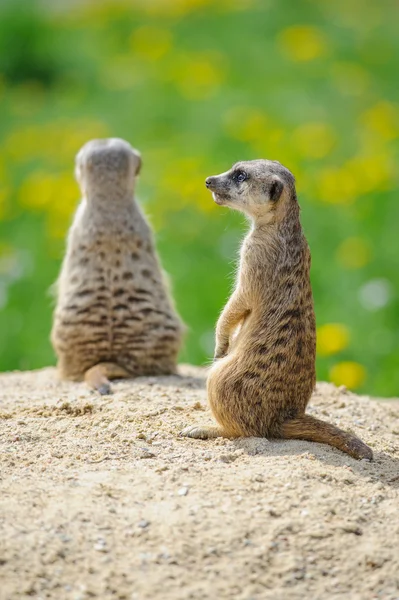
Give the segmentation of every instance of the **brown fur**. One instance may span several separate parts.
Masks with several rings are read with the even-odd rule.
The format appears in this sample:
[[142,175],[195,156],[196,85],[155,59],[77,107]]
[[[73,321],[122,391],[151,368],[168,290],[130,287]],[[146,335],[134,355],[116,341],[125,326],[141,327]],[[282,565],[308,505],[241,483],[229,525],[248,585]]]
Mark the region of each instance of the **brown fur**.
[[206,183],[217,203],[243,211],[252,220],[252,229],[245,239],[241,249],[240,265],[236,287],[217,324],[215,362],[208,376],[208,396],[211,409],[220,427],[189,427],[181,433],[194,438],[254,436],[301,439],[329,444],[357,458],[373,458],[371,449],[354,436],[344,432],[334,426],[306,415],[305,410],[316,382],[315,366],[316,336],[314,309],[310,278],[310,252],[300,224],[294,176],[278,162],[265,160],[236,163],[229,172],[207,179]]
[[51,338],[57,357],[60,377],[75,380],[84,380],[102,393],[109,393],[108,379],[142,375],[170,374],[176,371],[177,355],[181,345],[183,327],[168,293],[155,248],[150,228],[134,197],[134,184],[141,165],[140,155],[126,141],[115,139],[89,141],[78,154],[76,164],[76,176],[81,186],[83,198],[78,208],[68,236],[66,253],[57,285],[57,301]]

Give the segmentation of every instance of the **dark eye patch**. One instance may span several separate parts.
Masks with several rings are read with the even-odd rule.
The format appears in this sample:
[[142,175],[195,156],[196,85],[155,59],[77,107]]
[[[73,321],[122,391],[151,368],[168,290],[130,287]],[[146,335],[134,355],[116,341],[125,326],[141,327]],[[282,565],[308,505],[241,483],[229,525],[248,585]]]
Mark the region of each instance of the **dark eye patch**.
[[247,179],[248,179],[248,175],[245,171],[239,170],[233,173],[233,179],[237,184],[241,183]]

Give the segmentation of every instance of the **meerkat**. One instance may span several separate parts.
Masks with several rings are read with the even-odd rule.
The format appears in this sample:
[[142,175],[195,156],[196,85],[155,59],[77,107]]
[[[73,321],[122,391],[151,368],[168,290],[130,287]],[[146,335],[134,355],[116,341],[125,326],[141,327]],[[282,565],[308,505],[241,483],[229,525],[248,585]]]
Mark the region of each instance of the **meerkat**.
[[356,458],[372,459],[372,450],[357,437],[304,413],[315,386],[316,327],[310,276],[310,251],[301,226],[294,177],[290,171],[278,162],[269,160],[255,160],[235,164],[229,171],[206,179],[206,187],[212,192],[215,203],[244,212],[250,219],[252,226],[241,247],[239,270],[235,289],[217,322],[215,360],[207,379],[208,401],[218,426],[214,427],[191,426],[182,431],[182,435],[202,439],[219,437],[259,436],[269,438],[302,439],[331,445]]
[[134,196],[135,182],[141,167],[141,155],[122,139],[113,138],[101,140],[93,140],[85,144],[76,157],[75,174],[83,195],[68,235],[66,252],[56,287],[57,302],[55,310],[51,338],[58,360],[58,370],[61,378],[78,381],[83,380],[102,394],[110,393],[109,379],[149,375],[171,374],[176,372],[177,357],[182,341],[183,325],[175,309],[162,272],[151,230]]

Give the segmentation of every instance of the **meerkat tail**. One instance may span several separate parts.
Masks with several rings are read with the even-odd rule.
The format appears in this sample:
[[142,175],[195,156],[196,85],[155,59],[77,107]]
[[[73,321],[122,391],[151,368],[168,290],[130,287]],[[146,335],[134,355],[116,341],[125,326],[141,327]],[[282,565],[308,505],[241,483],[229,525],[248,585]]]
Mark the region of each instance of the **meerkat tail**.
[[304,415],[295,419],[283,423],[281,430],[282,437],[286,439],[301,439],[330,445],[344,452],[357,459],[367,459],[372,460],[373,456],[372,450],[357,437],[342,430],[333,425],[308,415]]
[[132,377],[131,375],[127,370],[115,363],[109,362],[103,362],[95,365],[85,372],[84,379],[89,386],[90,387],[96,390],[102,395],[111,394],[111,389],[109,379],[126,378]]

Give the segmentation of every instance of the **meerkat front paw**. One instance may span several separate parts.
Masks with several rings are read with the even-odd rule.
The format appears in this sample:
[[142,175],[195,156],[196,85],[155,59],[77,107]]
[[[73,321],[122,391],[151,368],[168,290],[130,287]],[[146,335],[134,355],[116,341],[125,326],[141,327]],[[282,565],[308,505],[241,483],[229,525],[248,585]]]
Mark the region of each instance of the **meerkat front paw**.
[[184,429],[180,432],[180,436],[184,437],[188,437],[196,439],[201,439],[203,440],[215,438],[221,436],[222,434],[221,430],[217,427],[207,426],[189,426]]
[[185,437],[189,437],[197,439],[208,439],[206,428],[198,426],[189,426],[185,428],[180,432],[180,436]]

